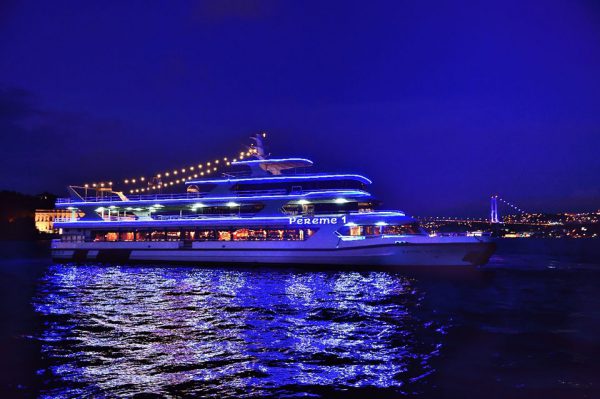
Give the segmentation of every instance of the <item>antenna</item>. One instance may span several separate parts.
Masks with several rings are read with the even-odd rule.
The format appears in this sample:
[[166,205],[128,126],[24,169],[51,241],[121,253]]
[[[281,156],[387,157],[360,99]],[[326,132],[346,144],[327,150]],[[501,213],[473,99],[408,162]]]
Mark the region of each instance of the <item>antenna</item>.
[[266,159],[267,155],[265,152],[264,147],[263,141],[266,137],[266,132],[256,133],[255,135],[250,137],[255,143],[255,144],[250,145],[255,147],[253,153],[254,156],[258,159]]

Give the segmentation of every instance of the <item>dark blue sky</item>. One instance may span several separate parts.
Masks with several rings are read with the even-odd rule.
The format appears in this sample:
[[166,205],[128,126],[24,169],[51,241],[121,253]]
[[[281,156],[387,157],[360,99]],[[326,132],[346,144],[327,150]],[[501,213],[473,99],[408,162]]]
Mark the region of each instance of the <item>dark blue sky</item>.
[[66,185],[157,172],[239,152],[252,132],[268,130],[272,154],[305,156],[314,160],[319,170],[359,172],[370,176],[386,208],[398,208],[417,215],[486,215],[489,195],[496,192],[527,210],[600,209],[600,4],[594,1],[418,2],[275,2],[224,0],[204,2],[0,2],[0,188],[34,193],[46,190],[62,194]]

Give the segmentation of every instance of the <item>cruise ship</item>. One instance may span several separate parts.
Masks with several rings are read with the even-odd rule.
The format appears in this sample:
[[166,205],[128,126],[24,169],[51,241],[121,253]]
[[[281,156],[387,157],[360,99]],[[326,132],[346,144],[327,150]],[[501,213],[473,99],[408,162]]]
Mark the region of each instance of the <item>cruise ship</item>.
[[368,190],[372,180],[359,174],[309,173],[314,162],[304,158],[271,158],[265,154],[262,135],[256,135],[251,150],[251,159],[240,159],[230,163],[226,173],[214,179],[188,179],[183,193],[126,194],[111,189],[89,196],[70,186],[70,198],[58,198],[56,206],[71,211],[72,216],[55,220],[55,227],[61,231],[60,238],[52,241],[52,259],[62,262],[182,263],[240,265],[309,265],[365,267],[434,266],[478,266],[486,263],[494,250],[494,244],[485,237],[429,235],[415,220],[401,211],[379,209],[379,203]]

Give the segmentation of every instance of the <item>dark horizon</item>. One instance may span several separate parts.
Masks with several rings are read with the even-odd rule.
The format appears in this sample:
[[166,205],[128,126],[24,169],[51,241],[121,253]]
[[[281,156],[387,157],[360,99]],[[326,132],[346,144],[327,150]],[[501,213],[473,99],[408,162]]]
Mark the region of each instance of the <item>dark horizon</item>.
[[497,193],[529,212],[592,211],[600,209],[600,73],[600,6],[589,1],[532,3],[475,4],[458,9],[452,3],[438,2],[436,7],[408,2],[381,2],[369,8],[347,3],[303,4],[254,1],[227,1],[223,2],[84,4],[75,9],[71,3],[6,3],[0,6],[0,129],[3,141],[0,152],[0,188],[33,194],[45,191],[66,196],[66,185],[152,174],[235,154],[249,144],[249,135],[264,130],[269,132],[269,148],[274,156],[297,156],[313,159],[317,171],[362,173],[373,180],[373,191],[387,208],[401,209],[412,215],[487,216],[489,196]]

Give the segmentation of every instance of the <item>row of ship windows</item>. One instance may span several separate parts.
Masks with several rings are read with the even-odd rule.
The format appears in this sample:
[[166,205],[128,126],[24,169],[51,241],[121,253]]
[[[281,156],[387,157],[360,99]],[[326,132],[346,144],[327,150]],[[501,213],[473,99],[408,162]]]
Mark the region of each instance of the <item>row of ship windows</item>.
[[264,241],[268,240],[279,241],[302,241],[307,239],[315,233],[317,229],[253,229],[244,228],[235,230],[223,229],[181,230],[163,230],[123,231],[119,232],[113,231],[93,231],[91,239],[94,241],[101,242],[130,241],[179,241],[183,240],[196,241]]
[[346,226],[339,230],[340,234],[346,236],[367,236],[390,235],[423,235],[428,233],[416,223],[410,223],[412,224],[394,225],[384,225],[380,226],[376,225],[356,226]]

